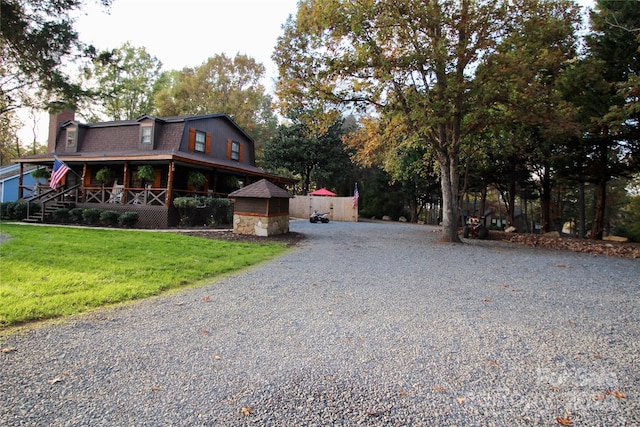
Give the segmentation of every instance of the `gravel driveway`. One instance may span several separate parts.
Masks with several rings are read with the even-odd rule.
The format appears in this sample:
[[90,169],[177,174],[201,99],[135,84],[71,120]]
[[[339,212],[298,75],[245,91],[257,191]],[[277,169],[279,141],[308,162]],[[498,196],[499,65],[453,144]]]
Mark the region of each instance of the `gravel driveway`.
[[7,337],[0,344],[0,426],[231,426],[254,425],[289,426],[335,425],[396,426],[555,426],[561,423],[577,426],[636,426],[640,424],[640,262],[636,260],[534,249],[499,242],[473,241],[469,244],[438,244],[437,228],[395,223],[344,223],[314,224],[297,220],[290,229],[308,235],[297,248],[275,260],[206,286],[76,318],[68,322],[38,327],[26,333]]

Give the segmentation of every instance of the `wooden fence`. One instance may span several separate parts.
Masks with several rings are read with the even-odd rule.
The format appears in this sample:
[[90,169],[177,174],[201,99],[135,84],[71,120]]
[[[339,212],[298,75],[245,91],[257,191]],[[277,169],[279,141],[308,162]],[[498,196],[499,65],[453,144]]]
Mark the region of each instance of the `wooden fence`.
[[315,211],[324,213],[325,212],[330,213],[330,220],[337,221],[358,222],[358,209],[353,207],[353,197],[337,197],[315,196],[296,196],[290,200],[289,205],[289,211],[290,217],[299,218],[308,218],[311,213]]

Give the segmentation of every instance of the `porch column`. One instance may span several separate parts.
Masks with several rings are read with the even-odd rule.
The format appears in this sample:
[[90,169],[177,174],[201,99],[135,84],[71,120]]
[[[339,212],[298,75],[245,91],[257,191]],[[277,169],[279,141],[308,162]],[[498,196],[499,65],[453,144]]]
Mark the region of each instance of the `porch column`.
[[24,196],[23,179],[24,165],[21,161],[19,164],[19,173],[18,190],[19,188],[18,195],[18,200],[23,199]]
[[175,166],[173,159],[169,163],[168,179],[167,186],[167,190],[165,204],[167,207],[171,206],[172,195],[173,189],[173,178]]

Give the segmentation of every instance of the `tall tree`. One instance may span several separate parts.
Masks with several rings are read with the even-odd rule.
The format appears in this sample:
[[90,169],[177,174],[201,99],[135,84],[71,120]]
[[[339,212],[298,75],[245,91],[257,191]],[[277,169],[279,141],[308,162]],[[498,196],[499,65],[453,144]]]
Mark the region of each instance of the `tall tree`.
[[340,119],[333,123],[326,132],[320,134],[316,133],[300,120],[295,120],[291,125],[280,125],[277,130],[276,135],[265,144],[264,151],[264,163],[267,168],[274,171],[284,169],[302,179],[302,193],[307,194],[313,181],[318,186],[338,188],[351,165],[349,151],[343,146],[342,137],[346,130],[344,126],[344,120]]
[[[95,49],[82,43],[73,27],[72,13],[81,10],[86,0],[3,0],[0,4],[0,71],[0,114],[25,106],[36,106],[42,98],[62,99],[73,105],[83,93],[79,85],[73,83],[65,71],[65,67],[72,59],[95,56]],[[99,0],[107,8],[113,0]]]
[[256,140],[259,151],[261,142],[272,136],[277,125],[277,119],[271,108],[271,99],[260,82],[266,72],[264,66],[246,55],[237,54],[234,58],[229,58],[223,53],[212,57],[199,66],[178,71],[171,71],[160,78],[161,87],[156,97],[156,107],[159,115],[209,114],[214,113],[226,113]]
[[439,165],[443,198],[443,241],[458,242],[458,214],[459,152],[465,137],[473,130],[464,120],[469,107],[469,89],[474,69],[482,55],[497,44],[502,26],[506,19],[506,8],[501,2],[451,1],[392,1],[366,2],[306,0],[299,2],[297,18],[287,22],[273,57],[279,66],[280,78],[277,88],[278,95],[290,103],[300,102],[302,98],[322,98],[336,103],[375,106],[390,115],[397,115],[411,127],[415,140],[434,149]]
[[640,166],[640,111],[637,107],[638,79],[640,72],[640,9],[637,1],[629,0],[618,1],[606,0],[598,0],[591,16],[592,25],[594,32],[588,41],[591,57],[601,64],[601,76],[609,85],[609,90],[603,94],[605,102],[600,106],[605,108],[604,114],[592,117],[592,121],[595,125],[590,130],[588,137],[593,147],[591,156],[594,160],[597,195],[596,212],[592,229],[592,239],[601,239],[604,233],[607,183],[611,178],[623,175]]
[[103,119],[116,120],[126,120],[153,113],[154,103],[154,90],[156,81],[159,77],[162,64],[157,58],[150,55],[144,47],[135,47],[127,42],[118,48],[100,52],[91,65],[82,69],[84,78],[93,95],[90,101],[83,106],[90,111],[88,120],[95,121]]

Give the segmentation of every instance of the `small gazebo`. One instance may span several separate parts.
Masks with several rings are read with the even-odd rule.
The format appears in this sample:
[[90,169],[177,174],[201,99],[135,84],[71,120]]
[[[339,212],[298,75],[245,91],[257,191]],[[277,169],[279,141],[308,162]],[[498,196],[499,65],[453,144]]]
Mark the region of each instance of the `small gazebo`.
[[289,233],[289,199],[293,197],[285,190],[265,179],[256,182],[231,193],[229,197],[235,199],[233,221],[233,231],[237,234],[268,236]]

